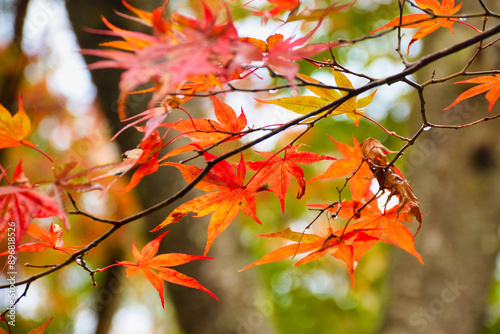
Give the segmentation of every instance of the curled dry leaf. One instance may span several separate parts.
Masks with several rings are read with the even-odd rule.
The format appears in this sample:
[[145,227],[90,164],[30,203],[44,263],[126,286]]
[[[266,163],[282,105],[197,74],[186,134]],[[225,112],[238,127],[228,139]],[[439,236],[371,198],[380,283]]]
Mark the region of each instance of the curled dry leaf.
[[415,235],[416,236],[420,230],[422,222],[421,212],[419,206],[420,204],[411,187],[408,182],[397,168],[393,166],[389,166],[386,155],[395,152],[388,149],[377,140],[372,138],[367,138],[361,145],[363,154],[380,186],[383,189],[387,189],[391,192],[388,197],[387,202],[394,196],[399,196],[398,215],[406,205],[408,209],[410,227],[412,222],[412,218],[415,217],[419,225]]

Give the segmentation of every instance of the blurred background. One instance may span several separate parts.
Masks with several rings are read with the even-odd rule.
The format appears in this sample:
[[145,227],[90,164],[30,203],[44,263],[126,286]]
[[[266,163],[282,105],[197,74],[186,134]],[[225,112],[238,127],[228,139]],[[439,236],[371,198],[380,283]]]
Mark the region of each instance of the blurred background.
[[[256,234],[270,233],[288,227],[301,232],[315,216],[303,203],[331,203],[337,196],[335,187],[343,185],[343,179],[312,182],[299,206],[292,194],[283,215],[276,197],[259,193],[257,212],[262,226],[242,215],[217,239],[210,254],[216,259],[185,264],[178,270],[197,279],[220,298],[219,302],[199,291],[166,283],[166,307],[162,309],[156,290],[142,277],[125,278],[123,268],[115,267],[97,275],[97,287],[93,287],[88,273],[74,265],[33,283],[17,308],[16,333],[24,333],[55,316],[46,333],[208,333],[456,333],[500,333],[500,263],[497,256],[500,218],[500,145],[497,121],[458,131],[435,129],[426,132],[398,163],[420,201],[425,217],[416,245],[426,265],[396,247],[379,244],[364,256],[356,270],[356,288],[351,288],[345,264],[329,257],[294,268],[292,259],[258,267],[242,272],[237,271],[283,244],[277,240],[254,238]],[[109,143],[109,138],[122,127],[116,112],[120,70],[86,71],[86,64],[97,60],[80,56],[78,48],[92,49],[111,38],[83,31],[84,27],[104,29],[101,14],[117,26],[134,31],[145,27],[117,15],[115,11],[130,14],[120,1],[72,0],[0,0],[0,103],[14,114],[19,93],[34,125],[30,140],[61,162],[77,161],[82,168],[118,161],[122,152],[135,147],[141,140],[132,130]],[[81,209],[101,217],[122,218],[161,201],[184,185],[177,174],[167,172],[146,177],[132,193],[107,192],[101,199],[96,191],[76,196]],[[363,37],[399,14],[396,0],[359,0],[350,10],[327,18],[313,38],[320,42]],[[407,85],[398,83],[380,88],[365,113],[400,135],[411,136],[421,124],[419,95]],[[396,52],[396,32],[334,51],[337,61],[348,69],[381,78],[404,69]],[[310,151],[341,157],[326,135],[351,145],[353,133],[359,141],[369,137],[378,138],[388,149],[397,150],[405,144],[363,119],[356,128],[348,118],[336,117],[319,122],[301,141]],[[126,227],[84,257],[90,269],[101,268],[120,260],[132,260],[131,245],[134,239],[140,248],[154,237],[149,231],[167,216],[174,205]],[[441,110],[452,102],[464,87],[447,85],[429,87],[424,91],[430,122],[457,125],[488,116],[485,96],[470,99],[445,112]],[[256,94],[230,93],[223,98],[237,113],[242,106],[251,125],[257,127],[265,123],[283,123],[294,115],[278,107],[257,105],[253,98],[268,99],[289,95],[289,91]],[[240,0],[228,2],[240,34],[264,39],[272,33],[303,36],[315,26],[270,21],[265,27]],[[187,217],[182,223],[171,225],[159,251],[203,254],[208,219]],[[22,157],[24,171],[32,183],[52,174],[50,163],[41,163],[38,152],[21,147],[0,150],[0,162],[11,172]],[[474,30],[455,23],[455,36],[444,28],[414,44],[408,57],[410,61],[474,35]],[[88,243],[109,227],[81,217],[71,216],[71,230],[63,234],[67,246]],[[471,48],[433,64],[409,80],[424,81],[460,70],[475,50]],[[41,254],[20,254],[19,263],[46,264],[64,261],[64,255],[49,251]],[[499,68],[496,45],[480,55],[473,65],[473,70]],[[168,10],[201,17],[199,1],[171,1]],[[185,107],[195,117],[210,115],[213,107],[203,99],[192,99]],[[299,71],[327,83],[334,83],[330,70],[320,70],[305,61]],[[130,115],[147,109],[148,95],[131,95],[128,105]],[[269,151],[290,141],[297,132],[264,142],[255,149]],[[133,5],[147,11],[162,5],[161,1],[129,1]],[[328,164],[304,167],[307,179],[324,171]],[[468,1],[459,13],[481,13],[479,2]],[[245,84],[263,86],[277,84],[278,80],[250,78]],[[325,8],[332,2],[309,0],[300,7]],[[19,267],[20,276],[27,277],[37,273],[40,269]],[[312,229],[323,230],[329,223],[324,217]],[[500,10],[497,1],[484,1],[494,10]],[[355,87],[365,82],[360,78],[350,77]],[[265,1],[253,1],[252,8],[266,6]],[[481,17],[467,22],[481,28]],[[413,33],[409,30],[402,40],[407,45]],[[123,188],[128,180],[121,179],[115,189]],[[47,230],[50,219],[38,222]],[[204,1],[215,9],[219,1]],[[5,293],[0,301],[5,309]],[[496,105],[490,114],[500,112]]]

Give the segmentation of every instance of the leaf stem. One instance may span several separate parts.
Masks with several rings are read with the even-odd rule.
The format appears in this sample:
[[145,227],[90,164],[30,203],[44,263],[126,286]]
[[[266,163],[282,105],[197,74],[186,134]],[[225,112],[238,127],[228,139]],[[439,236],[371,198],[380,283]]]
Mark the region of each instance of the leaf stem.
[[23,144],[23,145],[33,149],[38,152],[45,156],[52,164],[54,161],[49,155],[42,150],[40,149],[35,145],[29,142],[27,142],[23,140],[21,140],[21,144]]

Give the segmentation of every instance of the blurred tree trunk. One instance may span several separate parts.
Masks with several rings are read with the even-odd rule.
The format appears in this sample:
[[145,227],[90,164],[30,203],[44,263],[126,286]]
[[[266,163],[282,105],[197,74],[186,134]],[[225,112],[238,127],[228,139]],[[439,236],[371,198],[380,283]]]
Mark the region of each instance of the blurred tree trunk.
[[[15,17],[13,29],[13,38],[9,44],[0,54],[0,59],[2,62],[2,67],[0,70],[0,103],[8,110],[15,110],[14,106],[17,102],[17,98],[19,94],[19,88],[24,77],[24,71],[27,64],[27,58],[21,47],[23,38],[23,30],[24,22],[30,0],[18,0],[14,2],[15,13],[13,13]],[[2,3],[2,7],[6,4]]]
[[[21,48],[23,37],[23,28],[29,0],[19,0],[14,3],[15,12],[14,15],[13,37],[10,43],[2,50],[0,50],[0,62],[2,65],[0,69],[0,104],[13,113],[17,108],[17,98],[19,94],[19,89],[24,78],[24,71],[28,62],[26,56]],[[0,163],[4,162],[5,155],[4,150],[0,150]],[[6,7],[7,3],[0,0],[0,8]]]
[[[173,303],[181,331],[187,334],[245,333],[258,327],[257,332],[271,333],[266,317],[270,315],[269,309],[265,312],[257,309],[255,304],[258,297],[257,278],[251,272],[237,273],[248,262],[239,241],[239,235],[233,228],[229,228],[214,244],[209,255],[214,256],[216,260],[196,261],[182,266],[181,272],[198,280],[220,298],[218,302],[203,292],[167,283],[170,296],[165,297]],[[83,26],[99,29],[106,29],[100,19],[101,14],[121,28],[133,30],[141,29],[141,25],[117,16],[113,10],[128,13],[120,1],[100,1],[96,0],[82,1],[75,0],[65,2],[81,48],[98,48],[98,44],[107,37],[89,33],[82,30]],[[207,220],[202,218],[192,219],[185,217],[182,222],[168,227],[171,231],[162,244],[160,252],[177,252],[202,255],[206,238]],[[118,121],[116,105],[118,94],[118,83],[121,71],[108,69],[91,72],[93,81],[97,88],[98,99],[110,123],[110,128],[114,133],[124,125]],[[178,173],[165,170],[165,174],[160,171],[150,178],[146,177],[136,189],[144,207],[149,207],[170,196],[185,184]],[[158,211],[146,218],[144,232],[149,241],[154,237],[148,231],[159,224],[179,202],[175,202],[173,206]],[[128,97],[128,107],[135,113],[141,112],[147,109],[147,94],[139,94]],[[123,151],[133,148],[141,141],[141,136],[132,136],[132,130],[116,138]],[[101,325],[96,333],[107,333],[117,304],[99,315]],[[146,9],[144,2],[128,1],[133,5],[146,11],[162,4],[163,1],[149,2]],[[97,60],[87,58],[87,63]],[[260,318],[254,322],[256,313]],[[156,298],[152,303],[160,303]]]
[[[385,322],[380,332],[385,334],[424,333],[440,334],[449,333],[460,334],[481,333],[489,291],[492,283],[499,243],[500,209],[497,202],[500,191],[500,141],[498,135],[499,121],[491,121],[461,130],[432,129],[419,138],[414,146],[407,151],[405,161],[408,177],[421,203],[421,210],[425,213],[422,229],[416,240],[416,246],[425,261],[423,266],[409,255],[397,249],[393,248],[389,279],[389,296]],[[431,123],[456,125],[463,124],[488,116],[488,105],[483,95],[464,101],[448,111],[443,111],[462,91],[471,87],[463,85],[452,86],[449,82],[437,87],[428,86],[424,91],[428,118]],[[428,80],[435,69],[437,78],[461,69],[475,50],[470,48],[449,59],[430,65],[419,78],[419,83]],[[442,48],[444,39],[446,43],[453,38],[447,29],[424,38],[424,53]],[[500,66],[497,55],[498,45],[475,61],[483,69],[494,69]],[[480,12],[481,8],[475,2],[465,2],[462,12]],[[419,103],[416,102],[412,123],[416,127],[421,123]],[[461,32],[470,36],[471,32],[457,24],[453,40],[459,41]],[[493,10],[499,10],[498,2],[486,1]],[[497,114],[500,110],[498,104],[490,114]]]

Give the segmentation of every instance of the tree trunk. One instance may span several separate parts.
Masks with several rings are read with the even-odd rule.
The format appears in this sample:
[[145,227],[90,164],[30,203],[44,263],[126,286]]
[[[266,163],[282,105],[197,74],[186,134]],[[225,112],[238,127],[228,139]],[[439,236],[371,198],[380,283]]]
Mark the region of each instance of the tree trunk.
[[[181,272],[198,280],[220,298],[218,302],[203,292],[172,284],[167,284],[170,298],[166,297],[173,303],[182,332],[188,334],[245,333],[249,329],[267,333],[272,332],[267,321],[270,312],[269,308],[262,309],[257,302],[258,294],[256,274],[251,272],[237,273],[239,269],[249,262],[242,249],[236,227],[232,226],[215,242],[209,255],[214,256],[214,260],[195,261],[178,268]],[[136,23],[122,19],[114,13],[113,9],[127,13],[120,1],[109,1],[91,0],[85,1],[85,10],[82,10],[83,2],[77,0],[67,1],[67,9],[81,48],[99,48],[98,44],[103,41],[105,37],[82,31],[83,26],[105,30],[99,15],[103,15],[120,28],[137,30],[140,26]],[[186,217],[179,223],[168,227],[171,231],[162,243],[160,252],[178,252],[192,254],[202,254],[204,246],[197,241],[206,239],[206,228],[209,220],[202,218],[191,219]],[[149,207],[170,196],[185,184],[178,173],[169,169],[158,172],[151,177],[144,178],[136,189],[144,207]],[[98,99],[111,124],[111,128],[114,133],[124,125],[118,121],[116,106],[118,94],[118,82],[121,71],[107,69],[90,72],[97,89]],[[146,232],[161,223],[171,210],[181,203],[177,202],[171,206],[156,212],[146,218],[144,229],[147,240],[152,240],[153,234]],[[146,110],[148,96],[144,94],[137,94],[129,97],[128,106],[132,111],[130,115]],[[123,151],[136,147],[141,140],[140,136],[130,136],[133,130],[116,138]],[[153,8],[144,8],[144,2],[128,1],[146,11]],[[104,326],[98,333],[107,333]],[[159,303],[159,299],[154,299],[151,303]],[[111,315],[106,315],[110,322]],[[92,62],[96,59],[85,59]]]
[[[447,333],[462,334],[481,333],[488,295],[493,278],[499,241],[500,213],[498,198],[500,191],[500,141],[498,137],[499,121],[491,121],[461,130],[432,129],[424,134],[407,152],[405,161],[406,173],[421,203],[421,210],[425,213],[422,229],[416,240],[416,246],[426,264],[422,266],[407,253],[393,248],[388,285],[390,289],[385,322],[380,332],[385,334],[422,333],[442,334]],[[442,111],[465,89],[471,88],[461,85],[451,86],[449,82],[438,86],[428,86],[425,90],[426,108],[430,122],[439,124],[460,125],[488,116],[488,107],[484,95],[463,101],[450,110]],[[475,50],[470,48],[452,58],[430,66],[419,78],[420,83],[430,78],[435,68],[437,77],[459,70]],[[443,28],[440,35],[424,37],[425,49],[436,50],[442,46],[443,38],[450,39],[449,31]],[[488,64],[483,54],[476,62],[484,69],[499,68],[498,58],[493,57],[496,63]],[[415,126],[421,124],[420,110],[416,110],[412,121]],[[464,4],[463,12],[480,12],[480,8],[470,11],[471,2]],[[498,48],[487,51],[490,56],[498,53]],[[490,114],[496,114],[500,109],[497,105]],[[494,6],[492,0],[487,5]]]

